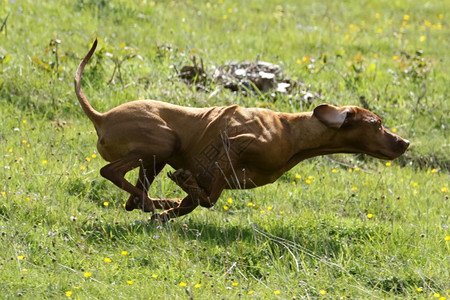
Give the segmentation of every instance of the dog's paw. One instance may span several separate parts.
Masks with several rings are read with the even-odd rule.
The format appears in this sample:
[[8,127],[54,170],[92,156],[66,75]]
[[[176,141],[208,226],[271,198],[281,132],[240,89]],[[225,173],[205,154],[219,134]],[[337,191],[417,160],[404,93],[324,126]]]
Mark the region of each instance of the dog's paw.
[[155,209],[154,208],[152,205],[144,204],[142,208],[142,211],[148,213],[153,213]]
[[173,172],[169,171],[167,174],[167,175],[170,179],[175,180],[175,178],[177,178],[180,173],[184,172],[184,169],[180,168]]
[[170,219],[169,215],[165,212],[164,212],[157,214],[153,214],[151,218],[150,217],[149,222],[153,222],[164,223],[169,221]]
[[136,204],[137,200],[138,201],[137,197],[131,196],[130,196],[125,205],[125,209],[128,211],[131,211],[135,209],[139,208]]
[[131,211],[135,209],[140,209],[144,212],[154,212],[155,208],[152,203],[152,202],[149,198],[145,199],[135,196],[131,196],[128,200],[125,205],[125,209],[128,211]]
[[178,184],[182,184],[187,181],[191,179],[192,175],[192,174],[190,171],[182,169],[179,169],[172,173],[168,173],[169,178],[173,181]]

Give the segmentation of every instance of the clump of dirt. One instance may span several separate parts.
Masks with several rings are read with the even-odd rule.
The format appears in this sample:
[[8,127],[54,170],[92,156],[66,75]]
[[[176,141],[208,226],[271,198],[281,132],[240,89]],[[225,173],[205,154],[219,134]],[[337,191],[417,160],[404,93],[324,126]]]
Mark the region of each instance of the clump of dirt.
[[230,62],[218,67],[212,67],[213,71],[209,75],[205,67],[202,59],[199,64],[194,56],[192,60],[193,65],[187,65],[182,67],[180,71],[177,71],[179,78],[188,85],[193,85],[196,89],[211,93],[210,87],[214,85],[228,89],[234,92],[246,95],[253,93],[268,95],[275,97],[280,94],[284,94],[296,99],[310,104],[318,99],[322,99],[320,92],[312,91],[310,87],[299,81],[285,76],[282,71],[280,66],[272,63],[260,61],[250,62]]
[[246,92],[248,91],[266,93],[274,89],[286,92],[287,88],[291,86],[291,84],[287,82],[281,72],[281,68],[277,65],[266,62],[258,61],[256,62],[243,62],[239,63],[231,62],[219,67],[214,71],[213,76],[214,81],[220,84],[224,87],[233,91],[241,91]]
[[194,85],[198,90],[202,90],[207,92],[211,91],[207,87],[211,84],[211,80],[205,70],[202,58],[200,61],[200,65],[198,64],[195,55],[192,59],[193,65],[191,66],[187,65],[182,67],[180,71],[176,70],[178,74],[178,77],[182,79],[182,81],[189,85]]

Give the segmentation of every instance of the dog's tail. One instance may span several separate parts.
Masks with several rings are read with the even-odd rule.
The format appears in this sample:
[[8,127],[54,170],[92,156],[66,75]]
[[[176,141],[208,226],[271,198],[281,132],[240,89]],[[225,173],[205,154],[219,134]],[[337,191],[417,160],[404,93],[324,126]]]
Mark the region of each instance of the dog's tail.
[[100,123],[102,114],[96,111],[90,104],[81,88],[81,77],[85,67],[91,57],[95,51],[97,44],[97,40],[96,38],[89,52],[81,62],[77,69],[74,82],[75,86],[75,91],[78,99],[82,108],[89,119],[93,122],[96,129]]

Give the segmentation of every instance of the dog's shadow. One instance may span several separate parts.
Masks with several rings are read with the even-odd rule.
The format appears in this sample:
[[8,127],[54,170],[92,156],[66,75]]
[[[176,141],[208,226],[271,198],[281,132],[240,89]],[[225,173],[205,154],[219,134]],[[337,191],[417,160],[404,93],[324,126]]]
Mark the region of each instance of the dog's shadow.
[[182,220],[177,220],[166,223],[151,222],[143,220],[131,221],[127,223],[116,222],[110,223],[98,220],[93,220],[82,225],[82,230],[85,240],[94,243],[101,243],[107,240],[113,242],[130,241],[129,235],[146,236],[156,244],[158,240],[167,237],[172,238],[175,236],[179,239],[190,241],[196,240],[205,245],[214,244],[225,246],[238,242],[250,242],[254,240],[255,234],[254,227],[246,223],[245,225],[232,223],[227,220],[223,220],[214,222],[202,221],[189,218]]

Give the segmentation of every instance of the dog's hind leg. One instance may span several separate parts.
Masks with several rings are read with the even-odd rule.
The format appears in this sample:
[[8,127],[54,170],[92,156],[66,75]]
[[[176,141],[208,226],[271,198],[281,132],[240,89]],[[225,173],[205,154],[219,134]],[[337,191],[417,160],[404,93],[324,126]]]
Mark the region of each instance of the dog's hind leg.
[[[166,163],[161,163],[157,164],[156,162],[151,164],[141,161],[141,164],[139,168],[139,176],[135,187],[145,192],[143,196],[148,196],[148,190],[151,185],[156,177],[164,167]],[[153,209],[169,209],[178,206],[181,200],[182,199],[154,199],[150,198]],[[141,197],[136,197],[135,195],[131,194],[125,205],[126,210],[130,211],[141,207]]]
[[141,162],[141,154],[131,152],[119,160],[113,162],[105,166],[100,170],[100,174],[105,178],[109,180],[115,184],[115,185],[131,194],[131,197],[139,199],[137,202],[138,206],[147,212],[155,210],[149,198],[143,188],[145,186],[144,182],[142,185],[138,183],[136,186],[133,185],[124,178],[125,174],[133,169],[140,166]]

